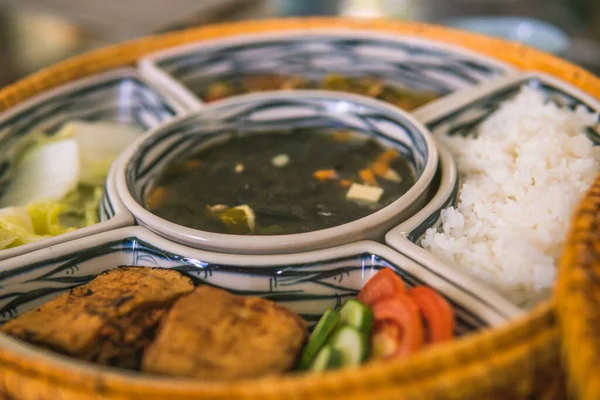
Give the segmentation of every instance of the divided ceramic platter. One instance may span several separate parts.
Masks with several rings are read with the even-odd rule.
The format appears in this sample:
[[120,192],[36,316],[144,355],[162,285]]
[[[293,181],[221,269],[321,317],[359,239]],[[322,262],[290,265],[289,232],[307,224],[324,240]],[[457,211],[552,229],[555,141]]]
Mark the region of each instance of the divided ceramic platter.
[[[264,398],[275,399],[296,397],[338,399],[357,397],[491,398],[506,393],[512,398],[536,398],[561,390],[560,340],[552,302],[546,301],[532,311],[520,309],[503,296],[445,264],[419,246],[419,241],[426,229],[439,223],[440,210],[455,202],[460,186],[454,158],[434,139],[438,155],[437,170],[430,183],[424,203],[408,214],[401,223],[382,230],[387,239],[353,241],[321,249],[273,255],[220,253],[179,243],[158,230],[151,233],[129,210],[118,194],[116,174],[127,153],[114,163],[106,183],[105,197],[99,213],[103,223],[39,243],[38,250],[11,249],[0,253],[0,323],[89,280],[105,270],[129,264],[176,268],[199,282],[227,288],[238,293],[253,293],[283,302],[313,322],[324,309],[352,296],[379,268],[391,268],[411,285],[421,283],[432,286],[451,302],[458,317],[460,338],[445,346],[437,346],[405,361],[378,363],[311,376],[301,374],[224,384],[179,380],[104,367],[61,356],[0,333],[0,356],[6,378],[3,387],[9,397],[43,399],[120,398]],[[7,114],[37,99],[29,96],[70,77],[90,76],[91,71],[105,71],[140,61],[139,69],[129,68],[141,81],[176,111],[163,122],[147,130],[140,143],[160,130],[212,105],[155,63],[160,57],[192,48],[208,60],[209,69],[188,70],[189,76],[199,77],[201,90],[214,73],[242,70],[227,61],[227,43],[246,43],[249,39],[273,34],[231,37],[237,33],[306,27],[307,31],[293,31],[300,43],[304,34],[334,36],[342,31],[328,26],[354,26],[356,43],[382,36],[393,42],[365,52],[391,72],[385,82],[401,86],[422,85],[425,78],[436,81],[425,86],[445,85],[440,97],[408,113],[435,132],[472,126],[489,114],[488,108],[472,105],[494,91],[510,88],[516,82],[554,88],[552,98],[568,104],[582,103],[592,110],[598,109],[594,99],[565,83],[529,70],[524,74],[489,57],[493,54],[520,67],[542,69],[600,96],[598,80],[564,61],[519,46],[436,27],[415,24],[330,20],[295,20],[291,21],[264,21],[203,28],[193,31],[144,39],[59,64],[3,91],[2,105],[17,103]],[[361,50],[343,47],[353,42],[346,36],[324,49],[342,60],[341,64],[323,55],[324,64],[338,67],[317,68],[315,76],[349,66]],[[315,67],[306,58],[283,54],[274,64],[305,71],[301,66]],[[472,61],[496,72],[480,74],[471,83],[459,82]],[[165,48],[200,38],[211,39],[164,52]],[[261,63],[244,59],[243,50],[234,57],[260,69]],[[462,45],[487,53],[487,58],[460,49]],[[410,44],[410,52],[397,53],[398,43]],[[403,72],[402,63],[419,60]],[[7,161],[12,164],[11,149],[4,149]],[[367,65],[369,59],[362,57],[355,65]],[[366,32],[370,29],[391,32],[388,34]],[[451,69],[444,67],[444,61],[453,60]],[[212,48],[220,49],[218,57],[211,54]],[[228,36],[224,41],[211,40],[220,36]],[[451,46],[441,43],[447,40],[458,44]],[[455,75],[457,58],[461,73]],[[448,69],[455,78],[447,80]],[[478,329],[486,332],[469,335]],[[38,97],[53,93],[50,89]],[[290,37],[284,32],[277,37]],[[86,108],[94,105],[83,101]]]
[[[139,61],[139,69],[115,70],[41,94],[0,115],[0,124],[5,127],[0,136],[0,145],[4,144],[2,182],[10,181],[11,137],[26,134],[35,127],[52,134],[67,119],[75,117],[91,120],[117,120],[138,125],[151,135],[161,131],[174,117],[183,122],[191,113],[209,107],[197,93],[214,80],[235,78],[239,74],[274,71],[319,79],[331,72],[360,76],[376,74],[392,86],[432,90],[440,97],[412,112],[412,116],[434,132],[473,124],[493,112],[498,102],[512,96],[522,84],[538,85],[563,104],[580,103],[595,111],[599,109],[596,100],[563,82],[537,73],[522,74],[502,62],[448,44],[410,37],[331,29],[299,33],[265,34],[196,43],[153,54]],[[501,295],[444,264],[417,244],[427,229],[439,223],[440,210],[455,202],[459,188],[456,165],[447,150],[434,141],[439,157],[436,176],[428,184],[425,203],[414,210],[394,229],[385,229],[387,246],[369,241],[354,242],[356,238],[323,244],[326,238],[318,239],[320,249],[305,248],[288,255],[241,255],[212,253],[199,242],[181,241],[192,248],[174,242],[180,239],[158,229],[151,233],[140,227],[122,228],[139,224],[123,202],[117,188],[117,166],[126,163],[124,157],[114,163],[108,178],[100,213],[102,223],[26,246],[0,251],[0,277],[4,299],[0,305],[6,319],[75,285],[83,284],[103,270],[125,264],[176,267],[202,281],[243,293],[257,293],[283,301],[312,320],[326,308],[357,292],[372,271],[383,266],[391,266],[410,282],[424,282],[437,288],[449,298],[472,325],[468,330],[495,325],[525,313]],[[271,275],[286,265],[282,280]],[[376,239],[365,235],[359,239]],[[254,94],[258,99],[267,94]],[[285,90],[277,96],[286,97]]]

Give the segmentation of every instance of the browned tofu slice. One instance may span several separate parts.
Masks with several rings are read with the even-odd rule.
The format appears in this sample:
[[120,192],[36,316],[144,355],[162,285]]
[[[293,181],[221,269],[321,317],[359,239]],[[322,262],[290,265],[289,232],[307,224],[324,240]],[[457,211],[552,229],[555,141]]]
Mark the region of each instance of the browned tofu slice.
[[223,290],[207,286],[200,286],[193,292],[179,299],[162,322],[155,340],[145,351],[142,362],[142,371],[165,374],[173,376],[193,377],[205,380],[229,380],[279,374],[293,367],[307,337],[307,323],[295,313],[276,303],[262,298],[237,296]]
[[59,296],[51,301],[8,322],[2,326],[2,331],[29,342],[81,359],[119,367],[136,369],[140,366],[142,350],[153,340],[158,324],[177,298],[186,293],[192,291],[194,287],[190,279],[175,271],[167,269],[136,267],[125,267],[111,270],[101,274],[87,284],[73,289]]

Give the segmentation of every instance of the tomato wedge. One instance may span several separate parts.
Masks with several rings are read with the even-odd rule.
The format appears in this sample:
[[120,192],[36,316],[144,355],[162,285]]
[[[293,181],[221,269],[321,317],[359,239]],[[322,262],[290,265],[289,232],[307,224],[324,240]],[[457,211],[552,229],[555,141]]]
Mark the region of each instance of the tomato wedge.
[[393,297],[397,294],[406,292],[404,281],[389,268],[384,268],[372,277],[365,285],[357,296],[357,300],[366,305],[370,306],[381,299]]
[[420,349],[423,344],[423,328],[419,308],[413,299],[405,293],[400,293],[392,297],[380,300],[373,304],[372,308],[374,315],[375,323],[371,338],[372,344],[373,357],[386,359],[395,358],[402,358]]
[[412,298],[419,308],[424,323],[425,343],[430,344],[441,342],[449,340],[453,337],[455,321],[453,310],[449,303],[439,294],[434,290],[428,287],[423,286],[419,286],[409,290],[408,295]]

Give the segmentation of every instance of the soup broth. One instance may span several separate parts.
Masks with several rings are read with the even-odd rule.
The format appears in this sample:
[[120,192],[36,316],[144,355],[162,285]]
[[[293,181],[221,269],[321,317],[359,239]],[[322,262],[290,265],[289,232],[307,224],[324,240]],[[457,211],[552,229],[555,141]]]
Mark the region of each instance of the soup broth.
[[211,102],[228,97],[241,94],[273,90],[308,89],[317,89],[337,91],[364,95],[387,102],[409,111],[421,106],[439,97],[438,93],[396,87],[386,84],[383,80],[376,77],[350,77],[337,74],[330,74],[321,80],[313,80],[298,76],[288,76],[277,74],[255,74],[229,79],[224,79],[192,90],[207,102]]
[[247,135],[234,135],[226,141],[203,150],[188,159],[171,165],[164,171],[146,197],[146,207],[155,214],[169,221],[192,228],[220,233],[262,235],[302,233],[344,224],[366,216],[384,207],[402,196],[415,183],[415,175],[410,164],[394,149],[385,147],[374,139],[348,132],[327,133],[313,130],[301,130],[292,132],[275,132]]

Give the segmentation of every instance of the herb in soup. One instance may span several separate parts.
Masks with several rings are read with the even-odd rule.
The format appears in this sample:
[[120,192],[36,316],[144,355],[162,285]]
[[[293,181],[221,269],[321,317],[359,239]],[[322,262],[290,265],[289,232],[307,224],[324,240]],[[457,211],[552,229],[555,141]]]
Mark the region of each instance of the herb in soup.
[[322,81],[312,80],[296,76],[287,76],[276,74],[258,74],[254,75],[248,75],[236,80],[224,80],[213,83],[197,92],[205,101],[209,102],[240,94],[273,90],[308,89],[320,89],[352,93],[364,95],[388,102],[406,110],[412,110],[433,100],[440,96],[436,93],[395,87],[386,84],[380,79],[376,77],[346,77],[339,74],[329,74]]
[[169,166],[146,195],[145,205],[153,213],[169,221],[192,228],[213,232],[246,235],[272,235],[308,232],[345,224],[369,215],[398,199],[415,183],[415,177],[411,165],[394,148],[387,148],[374,139],[348,132],[329,133],[311,130],[288,132],[276,132],[247,135],[234,135],[226,141],[203,150],[193,157]]

